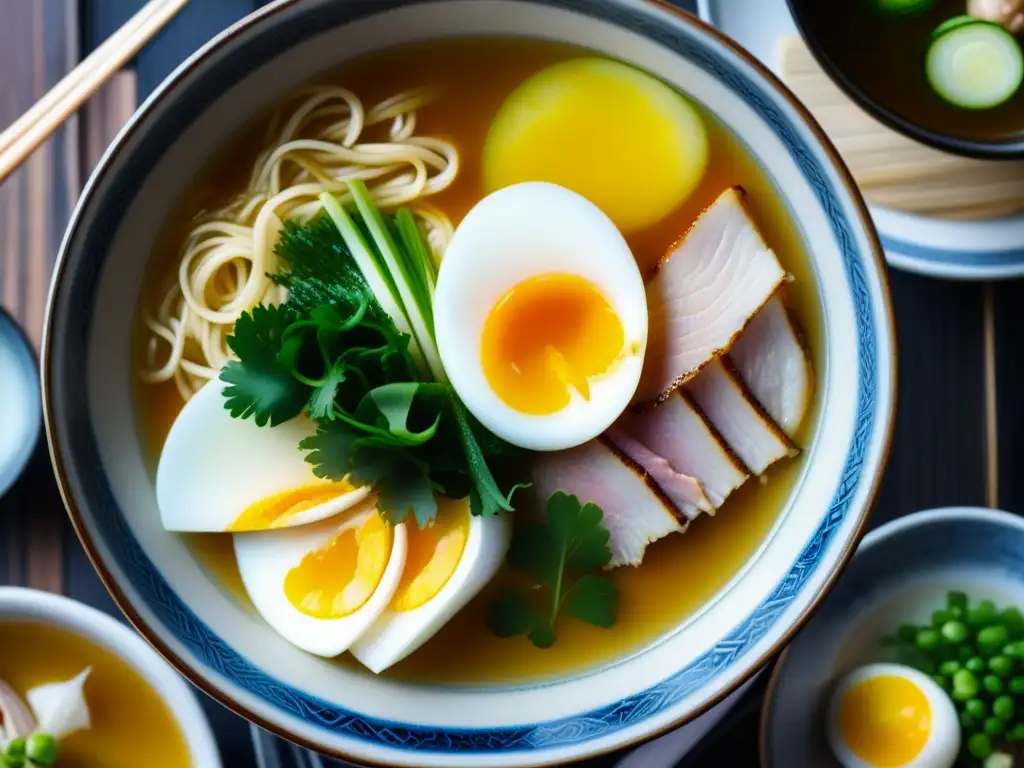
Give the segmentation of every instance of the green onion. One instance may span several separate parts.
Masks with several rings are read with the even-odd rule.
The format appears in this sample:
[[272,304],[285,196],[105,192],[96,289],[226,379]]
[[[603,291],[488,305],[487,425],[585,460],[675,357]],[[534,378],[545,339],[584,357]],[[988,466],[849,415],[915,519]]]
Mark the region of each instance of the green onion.
[[986,667],[986,663],[984,659],[978,656],[972,656],[965,664],[966,669],[976,673],[984,671]]
[[985,650],[995,651],[995,649],[1000,648],[1009,640],[1009,634],[1005,626],[998,625],[994,625],[985,627],[978,632],[977,639],[978,646]]
[[993,701],[992,708],[993,715],[1003,720],[1009,720],[1014,716],[1015,710],[1015,703],[1012,697],[1004,695],[998,697]]
[[983,600],[975,605],[968,608],[966,612],[966,619],[968,624],[976,628],[981,628],[991,623],[997,616],[997,612],[994,603],[990,600]]
[[967,626],[962,621],[948,620],[941,624],[941,633],[944,640],[950,643],[960,643],[967,639],[969,632]]
[[939,632],[933,629],[921,629],[916,636],[916,643],[917,647],[924,651],[928,651],[936,649],[940,642],[940,636]]
[[964,707],[964,711],[972,717],[978,719],[984,718],[987,714],[987,706],[983,700],[975,698],[967,701]]
[[967,745],[969,753],[974,757],[980,759],[986,759],[992,752],[992,746],[990,737],[984,733],[975,733],[969,739]]
[[1013,672],[1013,662],[1009,657],[1002,655],[992,656],[988,661],[988,667],[992,672],[1001,677],[1008,677]]
[[1003,733],[1005,729],[1005,723],[1002,719],[995,717],[989,717],[984,721],[983,726],[984,733],[992,737],[997,736]]
[[1001,693],[1003,686],[1002,680],[998,676],[989,674],[984,676],[982,679],[982,686],[987,692],[993,695]]

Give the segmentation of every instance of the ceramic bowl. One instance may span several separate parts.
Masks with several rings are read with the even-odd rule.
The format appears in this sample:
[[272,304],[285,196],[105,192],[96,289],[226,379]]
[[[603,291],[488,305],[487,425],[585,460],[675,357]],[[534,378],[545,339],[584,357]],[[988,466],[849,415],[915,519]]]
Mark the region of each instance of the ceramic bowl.
[[[191,680],[230,707],[266,728],[299,743],[358,762],[434,766],[522,766],[567,762],[635,743],[698,716],[735,689],[783,645],[832,583],[855,545],[878,485],[889,442],[894,404],[894,343],[888,291],[877,238],[851,178],[806,112],[762,66],[702,22],[667,5],[637,0],[279,0],[229,29],[184,63],[144,105],[120,135],[91,179],[67,233],[51,296],[43,368],[46,421],[54,465],[73,521],[103,580],[132,622]],[[801,474],[769,537],[733,581],[688,621],[641,651],[571,678],[507,687],[425,686],[379,678],[305,654],[291,646],[208,575],[180,539],[162,530],[133,406],[132,336],[148,249],[189,182],[239,127],[306,80],[353,57],[394,45],[443,37],[487,34],[515,35],[571,42],[639,66],[684,90],[721,118],[763,163],[806,238],[826,341],[818,372],[822,401]]]
[[109,651],[130,665],[156,692],[173,715],[188,747],[192,765],[202,768],[220,768],[221,760],[211,728],[193,691],[171,667],[166,664],[142,638],[119,621],[95,609],[65,597],[37,590],[15,587],[0,587],[0,628],[5,621],[21,621],[36,622],[57,627],[89,641]]
[[903,623],[928,624],[932,611],[944,605],[948,590],[963,590],[976,599],[991,599],[1001,606],[1024,606],[1024,518],[1006,512],[975,508],[947,508],[916,513],[887,524],[865,536],[842,580],[786,651],[773,671],[766,698],[761,727],[762,765],[766,768],[840,768],[826,743],[824,716],[833,686],[847,671],[866,663],[892,660],[878,641]]
[[26,466],[38,442],[42,421],[39,392],[39,371],[30,342],[12,317],[0,307],[0,394],[0,422],[6,426],[0,431],[0,498],[12,486]]

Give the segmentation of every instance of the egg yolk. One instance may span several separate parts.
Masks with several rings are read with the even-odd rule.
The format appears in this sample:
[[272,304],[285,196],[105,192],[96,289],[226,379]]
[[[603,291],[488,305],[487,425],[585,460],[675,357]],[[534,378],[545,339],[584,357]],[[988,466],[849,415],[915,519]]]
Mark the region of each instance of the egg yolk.
[[439,511],[432,525],[421,529],[412,525],[408,526],[408,547],[405,566],[400,584],[390,606],[393,611],[407,611],[420,607],[438,594],[448,581],[456,569],[464,551],[469,531],[469,508],[465,500],[453,500],[438,497]]
[[487,381],[501,400],[520,412],[536,415],[552,414],[569,404],[572,389],[589,401],[588,379],[607,372],[622,352],[625,334],[620,319],[598,288],[585,279],[572,275],[553,274],[530,278],[509,290],[492,309],[485,322],[482,338],[482,368]]
[[543,181],[561,185],[581,194],[604,211],[624,233],[638,231],[663,219],[684,201],[697,186],[704,173],[708,156],[708,138],[700,116],[684,97],[663,82],[628,65],[604,59],[584,58],[558,63],[532,76],[513,92],[500,109],[490,129],[484,148],[483,169],[485,186],[489,192],[520,182]]
[[320,619],[337,619],[348,615],[359,609],[375,591],[383,576],[392,551],[392,530],[379,515],[373,514],[358,529],[353,526],[342,531],[325,546],[309,553],[285,577],[284,590],[289,602],[302,613]]
[[928,740],[931,728],[931,709],[925,694],[909,680],[896,675],[883,675],[863,681],[848,691],[843,700],[839,716],[839,726],[844,741],[859,758],[877,768],[894,768],[910,761],[923,749]]
[[264,530],[283,527],[291,517],[354,490],[354,486],[342,483],[317,483],[290,490],[262,499],[246,508],[233,522],[227,530],[233,532]]

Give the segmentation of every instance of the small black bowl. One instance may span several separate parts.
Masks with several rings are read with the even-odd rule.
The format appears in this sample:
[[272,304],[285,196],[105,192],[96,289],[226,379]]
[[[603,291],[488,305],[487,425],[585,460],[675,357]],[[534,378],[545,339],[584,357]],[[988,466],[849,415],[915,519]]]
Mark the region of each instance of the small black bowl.
[[816,60],[833,81],[857,104],[884,124],[908,137],[941,150],[959,155],[991,160],[1024,158],[1024,110],[1020,110],[1020,125],[991,138],[981,138],[956,132],[953,128],[935,124],[942,122],[932,119],[928,124],[915,118],[892,103],[883,103],[875,93],[878,84],[872,81],[877,77],[884,77],[884,64],[870,77],[852,71],[843,65],[829,41],[831,35],[822,30],[828,22],[829,9],[838,7],[838,3],[858,2],[862,0],[787,0],[791,13],[802,36]]

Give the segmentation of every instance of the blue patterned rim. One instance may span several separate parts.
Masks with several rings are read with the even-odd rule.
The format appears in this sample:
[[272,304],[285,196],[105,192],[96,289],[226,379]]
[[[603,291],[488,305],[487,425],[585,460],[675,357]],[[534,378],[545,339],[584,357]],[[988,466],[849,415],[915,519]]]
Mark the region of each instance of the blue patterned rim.
[[886,252],[906,258],[948,267],[961,267],[965,269],[985,269],[1024,268],[1024,248],[1015,248],[988,250],[962,250],[938,248],[883,235],[879,236]]
[[[104,580],[128,615],[142,625],[105,570],[80,522],[74,503],[84,499],[97,527],[110,533],[103,541],[146,605],[182,645],[209,670],[224,677],[264,703],[333,734],[379,747],[438,753],[512,754],[578,744],[634,726],[658,715],[728,671],[771,630],[818,569],[834,535],[846,519],[853,496],[860,487],[868,448],[878,426],[876,309],[872,301],[865,264],[874,257],[859,248],[840,201],[814,151],[749,73],[694,31],[664,24],[643,5],[615,0],[538,0],[543,4],[584,12],[661,43],[713,76],[756,111],[786,147],[826,211],[842,257],[855,308],[859,366],[856,423],[837,491],[823,520],[785,577],[762,604],[704,655],[660,683],[613,704],[575,716],[522,726],[478,729],[423,726],[374,718],[344,709],[288,685],[254,665],[218,637],[175,592],[136,541],[101,471],[73,471],[70,467],[100,467],[100,457],[88,417],[87,398],[80,395],[81,372],[87,369],[88,336],[101,266],[97,254],[105,254],[125,208],[119,201],[130,199],[157,162],[163,150],[187,123],[259,62],[305,39],[311,33],[388,9],[430,0],[354,0],[310,6],[303,14],[281,15],[276,25],[253,25],[244,46],[222,41],[223,54],[205,63],[202,76],[193,79],[187,63],[171,89],[166,82],[148,103],[120,147],[134,142],[131,158],[117,174],[111,174],[109,162],[92,183],[70,227],[60,261],[47,336],[46,390],[48,425],[57,472],[79,534]],[[68,263],[70,251],[93,255],[91,262]],[[149,630],[145,634],[173,660],[174,654]],[[226,705],[240,706],[220,695]],[[189,666],[177,658],[179,670]]]

